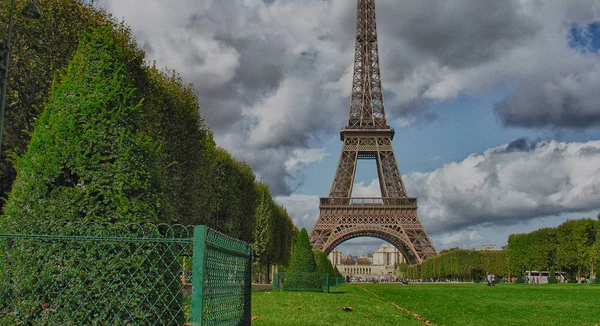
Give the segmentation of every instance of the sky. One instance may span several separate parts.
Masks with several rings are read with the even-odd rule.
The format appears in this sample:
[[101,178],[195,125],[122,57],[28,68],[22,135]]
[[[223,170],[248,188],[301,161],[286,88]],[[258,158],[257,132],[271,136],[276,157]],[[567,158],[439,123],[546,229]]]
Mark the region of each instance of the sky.
[[[395,129],[394,150],[409,196],[418,197],[418,216],[438,250],[456,247],[468,249],[487,244],[505,245],[509,234],[530,232],[542,227],[554,227],[568,219],[596,216],[600,208],[600,0],[463,0],[443,1],[376,0],[381,72],[388,123]],[[318,198],[328,196],[342,146],[338,132],[347,124],[353,60],[356,0],[100,0],[95,2],[129,25],[148,58],[159,66],[175,69],[198,93],[201,112],[214,134],[217,144],[252,166],[258,179],[268,183],[277,202],[285,206],[297,227],[312,230],[318,216]],[[353,196],[380,196],[374,162],[359,161]],[[341,244],[339,250],[356,255],[376,249],[382,242],[372,238],[357,238]]]

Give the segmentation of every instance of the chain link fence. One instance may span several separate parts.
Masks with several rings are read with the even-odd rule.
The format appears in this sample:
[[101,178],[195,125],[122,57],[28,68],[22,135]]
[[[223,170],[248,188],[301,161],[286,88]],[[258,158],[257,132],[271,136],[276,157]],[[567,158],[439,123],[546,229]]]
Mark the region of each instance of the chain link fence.
[[145,224],[45,223],[32,224],[24,226],[1,221],[0,226],[0,325],[244,325],[250,323],[250,290],[251,248],[248,244],[228,237],[204,226],[193,227]]

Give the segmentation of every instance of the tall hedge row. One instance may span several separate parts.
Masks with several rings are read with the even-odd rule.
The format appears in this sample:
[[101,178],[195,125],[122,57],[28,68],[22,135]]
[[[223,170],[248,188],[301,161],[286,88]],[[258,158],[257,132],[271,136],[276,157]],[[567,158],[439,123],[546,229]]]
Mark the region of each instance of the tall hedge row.
[[418,265],[411,265],[404,267],[407,271],[402,274],[407,278],[412,279],[456,280],[465,281],[479,280],[487,273],[493,273],[498,277],[509,277],[509,272],[504,251],[480,251],[453,249],[448,251],[442,252],[439,256],[433,257]]
[[[126,50],[132,54],[125,57],[131,78],[134,101],[141,113],[137,127],[144,135],[152,139],[153,152],[158,168],[153,170],[159,175],[164,203],[161,207],[169,217],[164,219],[175,223],[188,224],[204,224],[249,242],[254,242],[254,210],[258,204],[253,174],[248,165],[235,159],[224,150],[217,148],[211,132],[201,116],[196,94],[174,71],[162,71],[143,62],[143,51],[136,45],[126,24],[118,21],[102,10],[79,0],[54,0],[44,4],[44,15],[38,20],[16,19],[13,30],[10,75],[4,137],[0,162],[0,197],[9,195],[16,173],[14,163],[27,152],[34,125],[40,125],[40,115],[47,107],[51,83],[60,71],[65,71],[83,35],[96,29],[111,28],[115,36],[128,41]],[[277,209],[278,221],[282,236],[288,246],[275,260],[285,262],[289,259],[289,249],[297,232],[285,210]],[[0,22],[8,15],[10,6],[9,2],[0,2]],[[24,7],[26,0],[16,0],[16,8]],[[0,40],[4,34],[6,29],[0,29]],[[58,77],[53,83],[61,82]]]
[[176,222],[185,225],[205,224],[210,221],[213,210],[211,203],[215,197],[213,190],[214,178],[213,174],[216,162],[214,158],[215,145],[212,136],[200,114],[200,109],[195,92],[189,85],[185,85],[179,75],[168,71],[162,72],[153,67],[144,67],[144,75],[138,78],[138,87],[142,101],[143,119],[141,126],[141,130],[155,141],[159,149],[157,153],[158,163],[164,171],[165,195]]
[[492,272],[498,277],[516,277],[521,280],[527,270],[558,271],[568,274],[571,281],[584,277],[595,275],[597,280],[600,273],[600,220],[595,220],[589,219],[569,220],[554,228],[544,228],[525,234],[514,234],[509,236],[507,249],[503,251],[491,251],[453,250],[443,252],[437,257],[431,258],[421,264],[408,266],[405,273],[406,277],[414,279],[443,279],[476,280],[482,278],[485,272]]
[[[12,30],[10,71],[9,78],[2,145],[2,152],[0,156],[0,198],[7,199],[16,175],[14,160],[26,153],[36,120],[44,109],[48,100],[51,85],[58,71],[66,68],[77,48],[81,37],[92,29],[109,26],[126,32],[127,27],[115,21],[104,12],[97,10],[79,0],[53,0],[43,2],[43,16],[39,19],[25,19],[16,12]],[[11,1],[0,1],[0,39],[5,41]],[[23,8],[29,0],[15,0],[15,9]],[[0,199],[0,208],[4,205],[4,201]]]
[[597,273],[600,257],[599,245],[600,239],[600,221],[589,219],[569,220],[555,228],[545,228],[526,234],[511,235],[508,240],[507,256],[512,272],[521,276],[527,270],[548,270],[552,269],[567,273],[572,280],[589,275],[591,273]]
[[141,103],[132,82],[139,72],[144,54],[132,47],[128,37],[109,28],[103,28],[85,36],[68,68],[53,88],[45,111],[39,118],[28,151],[17,163],[18,176],[4,211],[6,219],[25,221],[56,220],[106,222],[168,222],[172,219],[165,209],[161,166],[157,164],[157,143],[138,129],[142,118]]
[[[140,73],[142,53],[130,44],[130,38],[109,28],[103,28],[85,36],[68,68],[52,89],[48,105],[39,119],[27,153],[17,161],[17,178],[0,224],[0,230],[18,232],[7,228],[18,224],[27,229],[41,220],[49,223],[78,221],[107,223],[128,222],[172,222],[163,191],[162,169],[157,160],[158,147],[152,139],[138,130],[142,119],[141,104],[133,84],[134,77]],[[166,324],[174,320],[184,320],[176,300],[166,294],[175,292],[178,279],[177,259],[161,252],[152,253],[160,247],[149,248],[146,256],[117,254],[128,250],[128,243],[116,243],[104,253],[88,252],[87,248],[75,247],[68,243],[61,245],[45,245],[43,241],[35,251],[29,246],[30,255],[11,254],[10,250],[21,251],[20,246],[5,248],[5,254],[22,258],[11,262],[10,270],[28,272],[24,277],[13,275],[12,289],[14,293],[39,292],[37,296],[14,297],[16,309],[8,316],[16,318],[3,321],[52,325],[70,322],[72,305],[86,306],[89,323],[103,323],[114,318],[121,323],[136,323],[145,322]],[[88,300],[77,300],[78,292],[71,293],[72,286],[66,286],[60,291],[49,290],[60,284],[86,284],[88,291],[100,293],[111,284],[129,282],[131,266],[136,266],[145,277],[136,279],[138,287],[131,287],[127,293],[107,293],[96,302]],[[101,254],[94,262],[98,268],[84,274],[72,264],[57,269],[57,261],[45,257],[79,257]],[[129,308],[124,316],[109,316],[105,312],[126,302]],[[41,312],[31,308],[39,305],[38,299],[50,308]],[[36,282],[26,281],[40,263]],[[121,236],[127,236],[128,227],[118,231]]]
[[295,236],[298,232],[296,228],[284,208],[275,203],[270,192],[268,185],[261,182],[256,184],[257,204],[254,215],[254,233],[253,254],[256,272],[259,280],[268,283],[270,279],[270,270],[272,265],[279,265],[283,266],[287,265],[291,254],[291,250]]
[[325,253],[319,250],[315,250],[314,253],[318,272],[322,274],[329,274],[330,279],[333,278],[342,278],[340,271],[335,267],[332,264]]

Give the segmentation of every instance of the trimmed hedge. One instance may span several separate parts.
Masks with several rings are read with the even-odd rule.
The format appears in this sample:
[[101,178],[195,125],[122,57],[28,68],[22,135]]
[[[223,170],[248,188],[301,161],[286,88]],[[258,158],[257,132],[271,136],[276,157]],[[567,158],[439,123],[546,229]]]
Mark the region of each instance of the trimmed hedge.
[[174,222],[185,225],[194,225],[209,224],[212,212],[215,208],[213,190],[214,180],[213,176],[216,164],[215,155],[215,146],[212,136],[200,114],[200,109],[195,92],[189,85],[185,85],[180,77],[174,73],[160,72],[154,67],[146,67],[143,76],[139,82],[140,91],[143,97],[143,121],[140,129],[158,144],[160,149],[157,153],[158,164],[164,169],[165,196],[171,207]]
[[318,271],[311,245],[306,229],[303,228],[298,235],[293,251],[289,268],[286,274],[286,278],[284,284],[284,289],[290,291],[314,291],[318,292],[322,291],[322,279],[321,275]]
[[[163,193],[163,171],[157,163],[157,146],[150,137],[140,132],[138,124],[141,120],[140,100],[133,85],[133,79],[141,74],[143,54],[132,42],[129,35],[118,32],[109,27],[97,30],[85,36],[67,70],[53,87],[46,110],[39,118],[28,151],[17,163],[18,175],[8,201],[5,206],[5,214],[0,221],[0,232],[10,232],[8,225],[27,226],[30,231],[43,234],[45,226],[38,221],[59,222],[90,222],[111,223],[168,222],[172,220]],[[15,293],[39,293],[38,298],[53,309],[38,310],[39,302],[17,302],[10,318],[23,324],[52,325],[66,323],[71,319],[69,305],[77,304],[101,307],[98,311],[127,304],[129,308],[127,319],[118,319],[123,323],[135,323],[166,324],[181,313],[178,309],[179,298],[167,295],[178,282],[177,276],[180,269],[175,258],[164,254],[159,246],[144,247],[144,255],[121,255],[132,249],[128,243],[116,244],[100,256],[84,247],[78,248],[58,243],[50,246],[29,247],[27,253],[18,247],[1,248],[7,256],[18,257],[11,260],[13,270],[32,271],[40,262],[44,262],[35,284],[26,281],[36,273],[12,276]],[[138,266],[136,281],[140,286],[127,293],[106,293],[100,302],[78,300],[77,293],[68,293],[68,284],[85,284],[91,292],[103,293],[107,283],[121,281],[118,275],[131,275],[131,266]],[[58,262],[63,257],[76,257],[93,255],[97,274],[82,273]],[[115,317],[108,314],[96,313],[89,319],[92,324],[106,324]],[[52,290],[55,284],[66,284],[64,289]],[[56,261],[43,261],[43,257],[57,257]],[[124,228],[118,233],[127,237],[128,228]],[[41,230],[31,229],[36,221]]]

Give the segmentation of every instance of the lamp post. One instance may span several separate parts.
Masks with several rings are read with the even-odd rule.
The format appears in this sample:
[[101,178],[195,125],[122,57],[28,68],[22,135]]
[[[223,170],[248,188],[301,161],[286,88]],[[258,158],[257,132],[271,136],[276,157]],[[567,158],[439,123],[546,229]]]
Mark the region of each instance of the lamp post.
[[[7,39],[5,43],[0,43],[0,71],[2,74],[2,86],[0,96],[0,154],[1,156],[2,144],[2,137],[4,129],[4,115],[7,99],[7,91],[9,72],[10,53],[11,45],[11,37],[13,24],[13,20],[15,4],[15,0],[12,0],[9,15],[9,21],[7,33]],[[32,0],[22,9],[21,14],[26,17],[36,19],[41,17],[41,13],[39,8]]]

